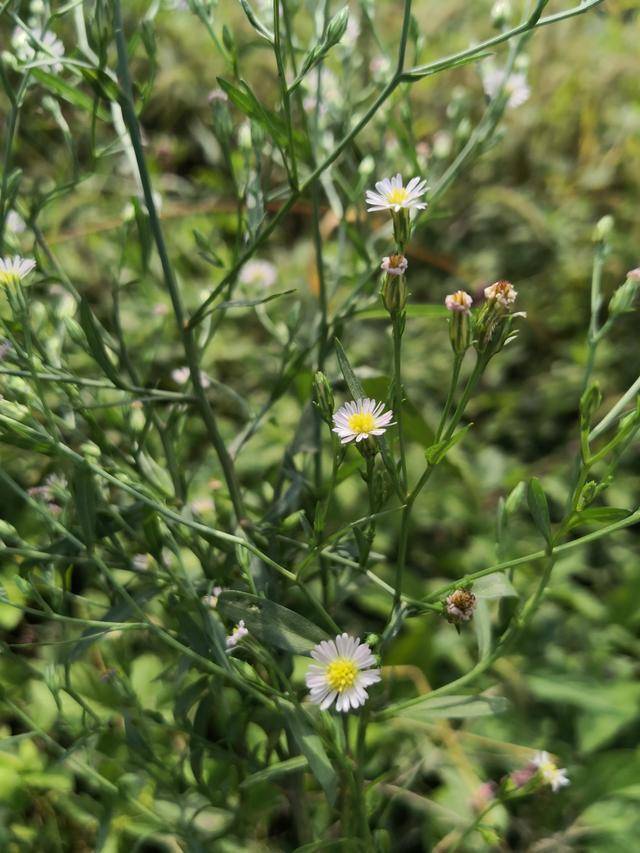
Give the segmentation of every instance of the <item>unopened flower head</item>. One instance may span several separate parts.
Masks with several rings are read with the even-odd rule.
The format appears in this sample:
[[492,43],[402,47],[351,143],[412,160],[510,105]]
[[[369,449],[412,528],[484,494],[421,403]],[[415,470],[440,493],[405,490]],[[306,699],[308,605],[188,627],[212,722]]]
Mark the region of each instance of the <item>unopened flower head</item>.
[[640,266],[627,272],[627,279],[634,281],[640,281]]
[[368,212],[387,210],[398,212],[402,209],[410,210],[414,209],[421,210],[428,205],[420,200],[428,188],[425,180],[419,177],[412,178],[404,187],[402,177],[399,173],[391,178],[386,178],[374,184],[376,191],[369,190],[365,193]]
[[36,262],[32,259],[25,259],[17,255],[12,257],[0,258],[0,285],[5,285],[22,282],[36,267]]
[[354,441],[360,442],[372,436],[381,436],[392,423],[393,412],[384,410],[384,404],[369,398],[365,398],[349,402],[340,407],[333,416],[334,427],[332,431],[339,435],[342,445]]
[[445,305],[447,309],[453,312],[460,313],[469,314],[469,310],[473,301],[471,296],[464,291],[458,290],[457,292],[447,295],[445,299]]
[[275,266],[267,260],[249,260],[241,269],[239,275],[239,280],[241,284],[249,286],[258,286],[264,288],[268,288],[274,285],[277,279],[277,271]]
[[310,692],[311,701],[319,705],[322,710],[329,708],[335,700],[337,712],[345,712],[362,706],[368,698],[367,688],[380,681],[380,669],[375,666],[376,660],[368,645],[344,633],[331,640],[321,642],[311,651],[311,655],[317,663],[309,666],[305,680]]
[[241,641],[243,637],[247,636],[249,632],[245,625],[244,620],[240,620],[233,630],[231,634],[226,637],[226,647],[229,649],[233,648]]
[[502,89],[507,98],[506,104],[508,108],[516,108],[522,105],[529,99],[531,92],[524,73],[516,72],[509,74],[504,70],[492,66],[485,70],[483,77],[483,85],[486,95],[493,100]]
[[408,266],[408,262],[405,256],[401,254],[396,254],[384,257],[381,264],[381,269],[389,275],[398,276],[403,275],[406,271]]
[[503,280],[495,283],[484,289],[484,295],[487,300],[496,302],[505,308],[509,308],[515,301],[517,296],[517,292],[509,282]]
[[[217,606],[219,596],[222,594],[223,588],[219,586],[214,586],[209,594],[205,595],[202,600],[204,605],[209,607],[214,610]],[[227,645],[230,646],[229,639],[231,638],[227,638]],[[244,627],[244,622],[241,622],[242,626]]]
[[448,620],[455,623],[466,621],[470,621],[473,617],[477,602],[476,597],[470,590],[461,588],[455,590],[445,599],[445,606]]
[[26,227],[26,223],[17,211],[11,210],[7,215],[5,224],[8,231],[14,234],[24,233]]
[[[176,384],[182,385],[190,381],[191,373],[189,367],[185,366],[183,367],[174,369],[171,373],[171,377]],[[211,380],[204,372],[200,371],[200,382],[203,388],[205,389],[209,388],[211,384]]]
[[570,781],[567,775],[566,769],[557,767],[557,766],[547,751],[539,751],[533,758],[532,763],[538,770],[543,780],[556,792],[561,788],[570,784]]

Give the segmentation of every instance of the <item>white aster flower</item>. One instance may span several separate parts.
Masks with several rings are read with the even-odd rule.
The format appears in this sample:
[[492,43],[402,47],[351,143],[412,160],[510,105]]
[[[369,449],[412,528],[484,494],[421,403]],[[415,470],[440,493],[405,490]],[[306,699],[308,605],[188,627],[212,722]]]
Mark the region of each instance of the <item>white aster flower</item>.
[[404,274],[408,266],[408,262],[405,256],[397,253],[393,255],[384,257],[381,264],[381,269],[390,275],[399,276]]
[[640,267],[627,271],[627,279],[634,281],[640,281]]
[[420,198],[428,188],[425,180],[419,177],[412,178],[405,187],[400,172],[393,177],[385,179],[376,183],[376,192],[370,190],[366,191],[366,200],[368,212],[384,210],[391,210],[397,213],[403,208],[421,210],[427,207],[426,202],[419,202]]
[[149,554],[145,553],[140,553],[133,556],[132,561],[134,567],[138,570],[143,571],[148,569],[150,564]]
[[369,398],[365,398],[343,404],[333,415],[334,426],[332,431],[338,434],[343,445],[355,439],[357,443],[364,440],[371,436],[378,436],[383,434],[392,423],[393,412],[384,410],[384,404]]
[[547,751],[538,751],[531,762],[538,770],[545,782],[549,784],[553,791],[556,792],[561,788],[570,784],[570,782],[565,768],[558,768]]
[[226,637],[226,647],[229,649],[234,648],[240,641],[244,637],[249,634],[249,632],[245,625],[244,620],[240,620],[238,624],[234,628],[231,634]]
[[515,301],[517,296],[517,292],[513,287],[510,282],[502,280],[495,283],[484,289],[484,295],[487,300],[494,300],[505,308],[509,308]]
[[506,106],[510,108],[517,108],[526,102],[530,98],[531,90],[527,83],[526,76],[523,72],[514,72],[509,74],[504,70],[491,66],[483,73],[483,85],[486,96],[492,99],[502,90],[507,97]]
[[336,711],[345,712],[362,706],[368,697],[366,688],[380,681],[380,668],[374,667],[376,660],[367,644],[361,644],[359,638],[350,637],[346,632],[335,639],[321,642],[311,652],[311,656],[319,663],[310,665],[305,678],[312,702],[319,705],[322,710],[327,709],[336,699]]
[[241,269],[239,275],[239,280],[241,284],[252,287],[268,288],[274,285],[277,279],[277,271],[275,266],[267,260],[249,260]]
[[447,295],[445,299],[445,306],[449,311],[470,314],[469,310],[473,300],[469,294],[461,290],[460,290],[452,294]]
[[0,258],[0,285],[6,285],[13,281],[16,282],[21,282],[36,268],[36,262],[32,259],[25,259],[17,255],[16,256]]

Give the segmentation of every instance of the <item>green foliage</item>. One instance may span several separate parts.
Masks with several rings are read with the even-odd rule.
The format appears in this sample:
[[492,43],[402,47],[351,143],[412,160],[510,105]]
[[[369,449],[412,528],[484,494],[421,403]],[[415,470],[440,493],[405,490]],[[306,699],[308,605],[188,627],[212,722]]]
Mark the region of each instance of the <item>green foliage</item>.
[[[462,3],[281,0],[42,3],[0,1],[0,109],[4,121],[0,186],[0,258],[34,258],[38,267],[21,284],[0,271],[0,846],[9,853],[36,850],[334,851],[544,849],[627,850],[639,827],[637,544],[640,392],[637,328],[638,198],[637,10],[632,3],[525,4]],[[361,707],[346,714],[311,703],[305,680],[313,647],[344,632],[369,644],[383,671]],[[386,434],[345,445],[331,429],[331,408],[368,395],[394,412]],[[397,173],[427,178],[426,211],[365,214],[365,190]],[[444,296],[463,288],[473,297],[467,335],[452,356]],[[572,782],[554,794],[538,773],[523,787],[515,782],[538,750],[548,750]],[[485,285],[509,278],[518,292],[516,306],[484,298]],[[382,257],[404,253],[409,267],[399,280],[380,271]],[[517,109],[511,99],[524,81],[532,91]],[[454,594],[472,603],[462,616]]]

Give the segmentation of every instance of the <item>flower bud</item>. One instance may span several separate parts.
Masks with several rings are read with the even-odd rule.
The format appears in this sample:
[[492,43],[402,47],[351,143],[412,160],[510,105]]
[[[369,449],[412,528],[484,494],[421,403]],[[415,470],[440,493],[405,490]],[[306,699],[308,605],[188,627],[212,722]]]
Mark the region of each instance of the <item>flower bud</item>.
[[612,233],[615,223],[614,218],[610,215],[606,215],[600,219],[596,225],[593,232],[592,237],[593,242],[600,243],[606,242]]
[[391,485],[388,473],[383,466],[375,468],[373,472],[372,493],[372,507],[375,512],[379,512],[386,503],[391,492]]
[[491,15],[493,26],[499,29],[509,24],[512,13],[511,3],[507,0],[496,0],[491,10]]
[[628,272],[625,282],[614,292],[609,304],[609,316],[617,316],[624,313],[628,313],[634,310],[636,299],[640,290],[640,268]]
[[314,403],[324,421],[331,426],[334,409],[334,395],[330,384],[326,376],[320,371],[316,371],[314,378],[313,386],[314,398]]
[[507,317],[511,307],[517,298],[517,292],[509,282],[501,280],[485,288],[484,293],[486,300],[477,318],[475,326],[477,333],[476,345],[479,351],[485,351],[493,339],[500,343],[500,334],[495,333],[504,330],[504,321]]
[[405,274],[408,266],[408,260],[401,254],[392,254],[394,255],[384,257],[381,264],[381,269],[389,275],[396,276],[401,276]]
[[598,383],[593,383],[583,394],[580,401],[580,414],[581,426],[583,430],[589,430],[590,424],[594,414],[602,402],[602,394]]
[[449,329],[451,344],[454,352],[458,355],[463,355],[471,344],[471,333],[470,308],[472,301],[471,296],[463,291],[460,290],[453,294],[449,294],[445,299],[445,306],[451,313],[451,317],[449,321]]
[[406,305],[408,293],[404,274],[408,265],[406,258],[401,254],[395,254],[383,258],[381,268],[385,273],[381,290],[382,302],[389,313],[393,314],[403,311]]

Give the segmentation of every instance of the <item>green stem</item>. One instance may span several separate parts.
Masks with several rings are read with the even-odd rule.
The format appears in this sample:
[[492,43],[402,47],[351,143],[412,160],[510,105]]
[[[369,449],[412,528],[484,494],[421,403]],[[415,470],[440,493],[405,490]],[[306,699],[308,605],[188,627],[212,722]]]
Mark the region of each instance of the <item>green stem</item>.
[[150,178],[142,145],[139,126],[135,111],[126,45],[124,37],[120,0],[114,0],[114,27],[118,57],[118,76],[121,88],[121,106],[134,151],[149,217],[149,221],[159,255],[165,281],[171,300],[191,377],[195,396],[198,402],[206,429],[218,457],[238,523],[245,521],[244,507],[233,463],[229,455],[204,389],[199,368],[199,357],[193,334],[186,321],[179,289],[168,254],[160,222],[155,205]]
[[287,85],[285,68],[282,50],[280,27],[280,0],[273,0],[273,17],[274,39],[273,45],[276,61],[287,128],[289,154],[290,160],[290,181],[294,192],[298,187],[298,174],[293,134],[293,128],[291,110],[290,93]]
[[403,424],[402,402],[403,398],[402,373],[402,339],[405,317],[403,312],[394,312],[392,319],[393,349],[393,374],[394,396],[394,412],[397,424],[402,478],[402,486],[405,492],[407,488],[407,470],[406,449]]

